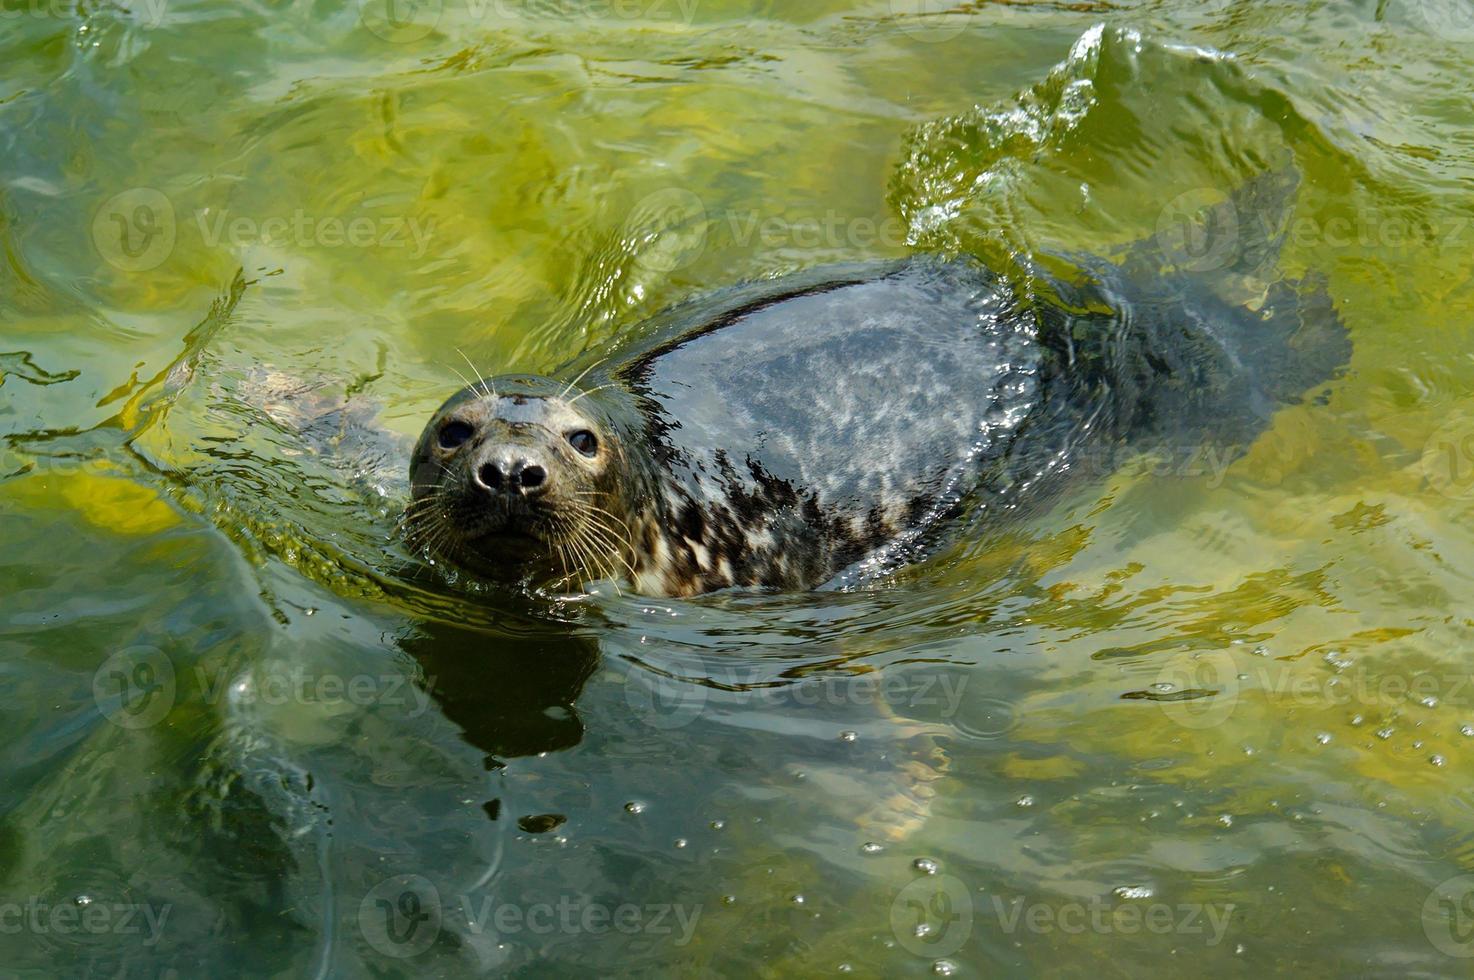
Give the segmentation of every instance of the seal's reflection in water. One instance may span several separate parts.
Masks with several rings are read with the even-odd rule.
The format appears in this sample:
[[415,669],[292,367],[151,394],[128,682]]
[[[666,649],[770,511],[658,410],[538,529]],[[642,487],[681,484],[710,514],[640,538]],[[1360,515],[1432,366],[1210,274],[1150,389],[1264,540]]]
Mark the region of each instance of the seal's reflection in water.
[[460,727],[466,741],[487,754],[489,765],[498,765],[505,759],[568,749],[578,744],[585,732],[575,702],[598,663],[598,647],[594,640],[567,633],[565,627],[516,635],[491,635],[483,631],[439,622],[425,622],[416,625],[399,638],[399,646],[424,669],[422,684],[450,721]]
[[[544,798],[535,758],[576,748],[586,733],[575,704],[598,663],[598,645],[562,623],[540,621],[518,609],[477,610],[496,617],[497,625],[458,625],[420,616],[348,636],[331,622],[350,607],[315,593],[316,612],[291,650],[262,651],[229,668],[233,687],[305,671],[309,698],[229,698],[200,780],[203,788],[193,813],[211,869],[236,893],[256,896],[232,909],[231,918],[271,918],[293,939],[269,956],[277,970],[319,976],[416,975],[425,967],[459,976],[493,970],[519,954],[519,943],[487,919],[486,910],[520,902],[527,878],[550,874],[547,847],[558,847],[547,813],[558,805]],[[321,697],[319,679],[334,678],[344,696]]]

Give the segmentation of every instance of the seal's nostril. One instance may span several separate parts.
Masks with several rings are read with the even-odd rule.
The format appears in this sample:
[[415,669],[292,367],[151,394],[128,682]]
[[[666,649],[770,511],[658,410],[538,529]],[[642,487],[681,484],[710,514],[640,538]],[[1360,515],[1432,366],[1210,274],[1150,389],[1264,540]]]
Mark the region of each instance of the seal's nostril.
[[541,466],[531,465],[522,467],[518,475],[523,490],[529,490],[538,488],[545,482],[547,474]]
[[477,472],[477,480],[485,487],[492,490],[500,490],[503,482],[502,471],[494,464],[488,463],[481,466]]

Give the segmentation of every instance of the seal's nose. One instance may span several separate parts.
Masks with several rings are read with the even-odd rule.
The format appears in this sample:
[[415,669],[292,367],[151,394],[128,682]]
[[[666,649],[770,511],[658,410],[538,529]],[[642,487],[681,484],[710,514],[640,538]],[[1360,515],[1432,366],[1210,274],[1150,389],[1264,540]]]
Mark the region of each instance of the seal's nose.
[[537,463],[526,459],[504,457],[482,463],[475,472],[475,481],[480,487],[494,493],[505,493],[510,495],[533,496],[541,492],[547,486],[547,473],[545,468]]

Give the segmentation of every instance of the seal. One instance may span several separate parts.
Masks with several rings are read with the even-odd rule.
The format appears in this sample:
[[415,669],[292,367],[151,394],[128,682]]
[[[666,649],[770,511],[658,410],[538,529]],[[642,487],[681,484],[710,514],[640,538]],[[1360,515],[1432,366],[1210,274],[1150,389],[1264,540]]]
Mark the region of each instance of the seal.
[[446,560],[481,576],[549,578],[623,574],[640,593],[684,596],[731,586],[808,590],[882,548],[899,554],[956,507],[990,462],[1004,453],[1039,393],[1039,352],[998,281],[970,263],[919,260],[897,265],[848,267],[733,289],[682,308],[641,332],[653,339],[595,366],[572,384],[525,376],[496,377],[460,391],[434,415],[413,454],[409,522],[413,538]]
[[[1147,242],[1119,262],[1079,256],[1030,264],[1008,278],[971,259],[921,256],[900,262],[836,267],[730,288],[676,308],[636,330],[642,339],[592,363],[575,360],[554,378],[507,374],[470,383],[435,412],[413,452],[405,523],[411,540],[427,553],[481,577],[548,583],[615,578],[653,596],[688,596],[734,586],[787,591],[868,581],[928,554],[964,514],[997,521],[1049,500],[1104,451],[1197,445],[1208,440],[1243,450],[1277,409],[1337,376],[1350,354],[1349,340],[1319,279],[1280,280],[1265,287],[1251,308],[1224,300],[1204,275],[1165,268],[1160,243]],[[1045,270],[1069,263],[1069,275]]]

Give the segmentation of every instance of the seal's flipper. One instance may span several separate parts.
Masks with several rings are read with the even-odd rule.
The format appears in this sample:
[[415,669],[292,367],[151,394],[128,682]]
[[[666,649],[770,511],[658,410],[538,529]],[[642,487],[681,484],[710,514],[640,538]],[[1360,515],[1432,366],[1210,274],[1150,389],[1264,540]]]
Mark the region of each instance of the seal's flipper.
[[408,496],[404,461],[414,445],[410,438],[389,431],[378,423],[379,405],[361,393],[350,395],[325,381],[309,381],[271,369],[260,369],[244,379],[237,394],[243,401],[268,417],[277,426],[296,435],[308,451],[331,460],[347,472],[357,488],[374,496],[396,498]]
[[1177,448],[1209,442],[1246,448],[1278,408],[1295,403],[1342,372],[1351,355],[1350,338],[1334,307],[1322,274],[1295,280],[1282,277],[1277,263],[1300,179],[1289,167],[1260,175],[1196,214],[1193,228],[1168,222],[1157,234],[1119,250],[1111,259],[1075,255],[1046,257],[1031,270],[1043,344],[1052,350],[1062,384],[1074,404],[1108,405],[1117,434],[1128,440],[1166,442]]
[[1214,283],[1222,294],[1224,286],[1271,277],[1287,233],[1300,180],[1293,165],[1262,173],[1241,184],[1225,197],[1208,188],[1190,190],[1168,201],[1158,216],[1154,235],[1126,246],[1113,256],[1128,277],[1142,281],[1166,277],[1195,276]]

